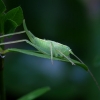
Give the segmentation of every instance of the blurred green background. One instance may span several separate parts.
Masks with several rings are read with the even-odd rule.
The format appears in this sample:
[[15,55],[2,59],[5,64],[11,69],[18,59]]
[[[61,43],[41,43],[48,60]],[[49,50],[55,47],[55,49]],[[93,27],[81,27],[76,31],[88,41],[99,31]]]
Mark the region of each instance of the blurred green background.
[[[100,82],[100,62],[100,8],[100,1],[98,0],[4,0],[8,10],[9,10],[15,7],[20,6],[22,7],[27,26],[30,31],[36,36],[43,39],[47,39],[56,41],[66,45],[70,47],[75,54],[87,65],[88,65],[90,70],[91,70],[98,82],[99,84]],[[71,64],[58,61],[54,61],[54,63],[52,66],[51,60],[40,58],[18,53],[10,53],[6,55],[5,62],[5,82],[8,100],[15,100],[20,97],[36,89],[40,88],[44,86],[49,86],[51,87],[51,91],[36,99],[37,100],[100,100],[100,92],[97,87],[90,74],[83,69],[77,66],[72,66]],[[7,45],[6,48],[14,47],[26,49],[34,49],[34,48],[25,43],[21,43],[19,44]],[[24,34],[22,35],[16,35],[9,39],[8,38],[4,41],[8,41],[22,39],[26,38],[28,37]],[[19,31],[23,30],[22,25],[21,27],[15,31]]]

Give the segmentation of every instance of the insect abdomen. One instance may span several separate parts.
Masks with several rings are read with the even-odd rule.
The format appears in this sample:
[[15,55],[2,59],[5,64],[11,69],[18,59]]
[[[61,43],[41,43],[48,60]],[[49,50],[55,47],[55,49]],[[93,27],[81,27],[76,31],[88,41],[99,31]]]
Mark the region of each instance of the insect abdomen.
[[40,51],[46,54],[50,55],[50,43],[46,40],[40,39],[36,37],[35,39],[34,37],[34,41],[33,41],[36,46],[38,47],[39,51]]
[[[60,56],[58,57],[63,57],[62,54],[60,54],[61,51],[64,55],[69,56],[70,52],[69,53],[70,48],[68,46],[60,44],[60,43],[53,41],[48,40],[40,39],[36,37],[35,39],[34,37],[34,41],[33,41],[36,46],[37,46],[40,51],[46,54],[51,55],[51,48],[52,48],[52,52],[53,56],[57,57]],[[52,46],[53,47],[51,47],[51,46]],[[59,51],[60,51],[60,52],[59,53]]]

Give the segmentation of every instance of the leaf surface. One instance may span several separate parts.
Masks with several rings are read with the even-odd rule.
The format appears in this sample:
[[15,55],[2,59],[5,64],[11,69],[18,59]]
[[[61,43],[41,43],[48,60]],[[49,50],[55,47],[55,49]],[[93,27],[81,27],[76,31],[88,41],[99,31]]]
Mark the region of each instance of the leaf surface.
[[42,88],[41,88],[31,92],[20,98],[17,100],[32,100],[42,95],[51,89],[48,87],[44,87]]
[[[25,54],[34,56],[44,58],[51,59],[51,56],[47,55],[44,54],[39,52],[40,51],[37,52],[33,50],[27,50],[14,48],[8,48],[10,49],[6,49],[5,52],[5,53],[9,52],[13,52],[11,51],[16,52],[24,53]],[[88,69],[88,67],[84,64],[76,60],[72,59],[71,58],[72,62],[73,62],[77,65],[83,68],[87,71]],[[66,62],[70,62],[66,59],[62,58],[53,57],[53,60],[57,60]]]
[[3,1],[1,0],[0,1],[0,14],[6,10],[6,7]]

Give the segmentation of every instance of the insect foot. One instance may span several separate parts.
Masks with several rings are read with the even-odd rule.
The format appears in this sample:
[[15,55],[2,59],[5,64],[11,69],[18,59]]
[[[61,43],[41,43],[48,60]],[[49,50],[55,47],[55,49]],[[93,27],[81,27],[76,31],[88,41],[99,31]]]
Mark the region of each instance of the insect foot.
[[72,65],[74,65],[76,64],[72,62]]
[[0,54],[0,56],[2,59],[5,58],[5,55]]

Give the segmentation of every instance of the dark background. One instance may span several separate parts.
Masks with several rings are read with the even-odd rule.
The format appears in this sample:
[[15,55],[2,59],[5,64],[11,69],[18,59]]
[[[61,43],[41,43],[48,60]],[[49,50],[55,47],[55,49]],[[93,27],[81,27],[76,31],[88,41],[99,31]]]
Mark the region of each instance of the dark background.
[[[70,47],[75,54],[86,64],[94,75],[98,82],[99,84],[100,82],[100,47],[100,1],[98,0],[4,0],[8,10],[9,10],[15,7],[20,6],[22,7],[27,26],[30,31],[36,36],[43,39],[47,39],[56,41],[66,45]],[[5,82],[8,100],[15,100],[20,97],[34,90],[45,86],[50,86],[52,90],[48,92],[42,96],[36,99],[37,100],[91,100],[100,100],[100,92],[95,83],[90,75],[90,74],[80,67],[76,66],[72,66],[71,64],[58,61],[54,61],[54,63],[52,66],[51,60],[40,58],[19,53],[10,53],[6,55],[5,62]],[[7,45],[4,47],[9,48],[13,47],[15,48],[30,49],[34,49],[34,47],[32,47],[25,43],[21,43],[19,44]],[[27,38],[26,34],[22,34],[24,35],[16,35],[9,39],[4,40],[9,41],[14,40],[23,39]],[[22,26],[15,31],[21,31],[23,30]]]

